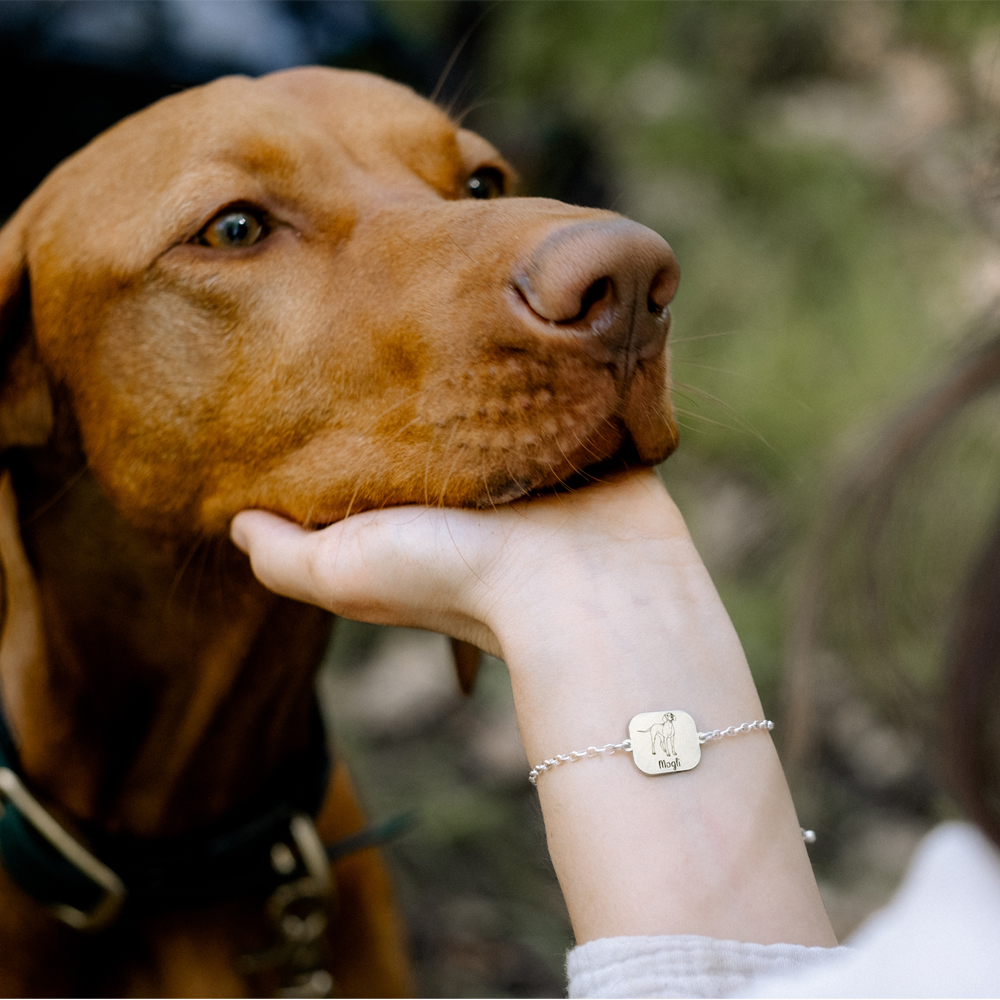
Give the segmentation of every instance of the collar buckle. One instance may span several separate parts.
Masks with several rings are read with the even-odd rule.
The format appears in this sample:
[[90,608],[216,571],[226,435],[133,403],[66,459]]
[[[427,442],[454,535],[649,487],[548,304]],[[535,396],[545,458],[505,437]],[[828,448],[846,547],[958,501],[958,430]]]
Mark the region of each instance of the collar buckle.
[[121,909],[127,894],[126,887],[118,875],[94,856],[56,821],[28,790],[14,771],[7,767],[0,767],[0,802],[5,800],[15,807],[36,832],[42,837],[70,864],[104,891],[103,896],[88,912],[61,902],[49,907],[58,919],[77,930],[98,930],[112,923]]

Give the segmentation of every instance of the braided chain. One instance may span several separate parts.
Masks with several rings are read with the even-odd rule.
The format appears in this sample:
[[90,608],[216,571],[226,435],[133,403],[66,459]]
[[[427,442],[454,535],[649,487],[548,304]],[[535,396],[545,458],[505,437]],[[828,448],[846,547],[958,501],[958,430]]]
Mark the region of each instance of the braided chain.
[[[528,776],[531,784],[536,785],[538,776],[548,770],[561,764],[573,762],[602,754],[613,754],[618,751],[631,752],[631,740],[627,739],[619,743],[610,743],[600,747],[591,746],[584,751],[572,751],[546,760],[532,768]],[[771,730],[775,727],[772,721],[765,719],[726,728],[698,734],[699,743],[703,744],[711,740],[718,740],[728,736],[747,733],[756,730]]]
[[718,740],[728,736],[745,733],[755,730],[773,730],[774,726],[773,722],[765,719],[730,727],[720,730],[714,730],[705,733],[699,732],[698,735],[699,743],[703,744],[711,740]]
[[618,744],[610,743],[600,747],[588,747],[586,751],[573,751],[544,761],[533,768],[528,775],[530,783],[536,785],[537,777],[549,769],[564,763],[571,763],[584,758],[596,756],[600,754],[613,754],[619,750],[631,753],[631,740],[627,739]]

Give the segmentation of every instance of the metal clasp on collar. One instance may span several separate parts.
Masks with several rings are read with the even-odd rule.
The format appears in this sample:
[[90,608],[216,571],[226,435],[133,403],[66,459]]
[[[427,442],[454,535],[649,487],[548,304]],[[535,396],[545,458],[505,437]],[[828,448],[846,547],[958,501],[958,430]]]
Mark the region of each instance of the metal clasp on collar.
[[127,893],[126,887],[118,875],[95,857],[58,823],[25,787],[15,772],[6,767],[0,767],[0,800],[6,799],[19,811],[38,833],[74,867],[105,891],[105,895],[90,911],[85,912],[66,904],[54,904],[49,908],[60,920],[77,930],[97,930],[110,924],[119,913]]
[[304,875],[279,885],[267,900],[266,907],[279,939],[273,946],[257,952],[241,956],[238,967],[243,974],[250,975],[266,970],[280,970],[285,983],[274,995],[287,998],[319,998],[332,996],[335,984],[327,968],[327,950],[326,933],[330,915],[335,905],[335,894],[327,852],[311,818],[303,812],[292,816],[289,822],[290,841],[298,851],[297,859],[289,844],[281,839],[273,845],[271,852],[272,865],[278,874],[291,876],[296,870],[306,869]]

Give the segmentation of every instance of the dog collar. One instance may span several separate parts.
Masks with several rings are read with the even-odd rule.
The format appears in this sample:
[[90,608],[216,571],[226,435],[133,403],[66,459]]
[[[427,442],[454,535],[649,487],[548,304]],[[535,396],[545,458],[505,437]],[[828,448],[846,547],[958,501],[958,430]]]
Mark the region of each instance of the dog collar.
[[14,882],[66,923],[78,929],[99,929],[114,921],[123,908],[146,911],[202,904],[243,894],[272,892],[279,886],[309,877],[318,885],[329,886],[328,861],[392,838],[409,823],[398,820],[368,829],[328,848],[321,844],[313,823],[327,786],[331,766],[319,708],[314,704],[309,746],[285,764],[254,799],[220,819],[188,834],[169,838],[144,838],[110,834],[87,823],[79,827],[87,846],[63,828],[34,797],[21,771],[19,756],[0,704],[0,861]]

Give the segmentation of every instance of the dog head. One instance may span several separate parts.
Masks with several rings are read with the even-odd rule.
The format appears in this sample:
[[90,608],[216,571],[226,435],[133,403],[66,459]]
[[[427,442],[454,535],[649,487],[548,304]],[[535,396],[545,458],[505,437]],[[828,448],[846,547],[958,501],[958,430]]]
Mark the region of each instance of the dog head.
[[677,262],[661,237],[612,213],[577,208],[549,200],[508,197],[512,172],[492,147],[406,88],[366,73],[302,68],[255,80],[231,77],[171,97],[116,125],[56,169],[0,233],[0,279],[5,367],[0,416],[0,447],[45,443],[60,407],[71,410],[89,467],[111,502],[135,525],[168,534],[222,533],[237,510],[266,508],[306,523],[326,523],[372,506],[419,503],[485,507],[549,486],[623,450],[648,465],[668,456],[678,437],[667,392],[667,306],[677,285]]

